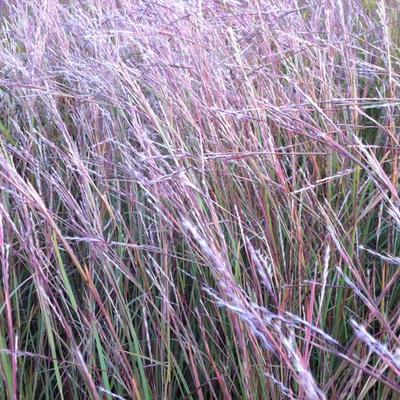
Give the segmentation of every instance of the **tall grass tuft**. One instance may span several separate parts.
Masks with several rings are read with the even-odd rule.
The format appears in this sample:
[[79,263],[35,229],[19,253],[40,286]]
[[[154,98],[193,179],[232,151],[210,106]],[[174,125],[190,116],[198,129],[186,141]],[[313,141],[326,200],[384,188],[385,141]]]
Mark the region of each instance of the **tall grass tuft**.
[[400,394],[400,214],[399,175],[400,33],[398,0],[135,0],[8,0],[0,4],[0,399],[135,399],[139,400],[276,399],[396,399]]

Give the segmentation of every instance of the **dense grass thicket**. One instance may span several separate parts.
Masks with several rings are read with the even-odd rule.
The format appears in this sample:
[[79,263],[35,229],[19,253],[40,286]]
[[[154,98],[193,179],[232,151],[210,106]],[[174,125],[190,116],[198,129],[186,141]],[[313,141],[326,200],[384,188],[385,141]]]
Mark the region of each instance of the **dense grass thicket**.
[[394,0],[7,0],[0,5],[0,400],[11,399],[130,399],[145,400],[272,399],[394,399],[400,397],[400,198],[399,194],[400,116],[400,1]]

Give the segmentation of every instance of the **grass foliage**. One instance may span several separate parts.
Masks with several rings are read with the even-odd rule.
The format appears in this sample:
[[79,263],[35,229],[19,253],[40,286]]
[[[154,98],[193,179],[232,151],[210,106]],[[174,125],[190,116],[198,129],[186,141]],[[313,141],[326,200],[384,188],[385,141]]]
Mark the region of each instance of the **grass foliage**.
[[398,0],[136,0],[87,0],[83,1],[13,0],[1,2],[0,36],[0,399],[139,399],[307,399],[396,399],[400,392],[400,262],[399,133],[400,37]]

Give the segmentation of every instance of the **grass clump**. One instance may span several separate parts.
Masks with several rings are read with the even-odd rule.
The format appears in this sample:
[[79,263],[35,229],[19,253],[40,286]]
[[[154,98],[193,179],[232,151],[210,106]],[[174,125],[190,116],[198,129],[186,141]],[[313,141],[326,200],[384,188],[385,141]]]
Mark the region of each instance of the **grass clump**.
[[1,7],[0,29],[0,399],[203,399],[394,399],[400,394],[399,285],[399,89],[400,85],[398,1],[310,1],[274,0],[148,1],[108,0],[68,1],[10,0]]

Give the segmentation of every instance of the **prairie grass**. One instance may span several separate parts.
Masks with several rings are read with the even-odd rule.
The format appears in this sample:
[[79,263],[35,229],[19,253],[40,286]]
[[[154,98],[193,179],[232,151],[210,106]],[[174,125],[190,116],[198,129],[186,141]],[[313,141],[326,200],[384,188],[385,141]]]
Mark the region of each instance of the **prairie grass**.
[[399,0],[370,0],[91,0],[79,1],[11,0],[0,3],[0,399],[182,399],[397,399],[400,392],[400,274],[399,121],[400,55]]

